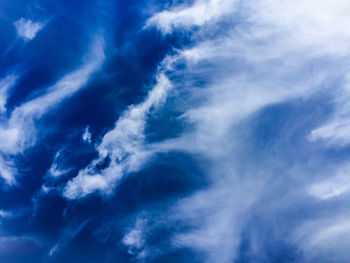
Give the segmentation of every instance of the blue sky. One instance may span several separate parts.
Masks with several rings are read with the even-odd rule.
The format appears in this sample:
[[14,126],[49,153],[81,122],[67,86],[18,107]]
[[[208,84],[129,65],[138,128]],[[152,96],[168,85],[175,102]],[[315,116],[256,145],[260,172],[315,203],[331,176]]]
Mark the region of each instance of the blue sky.
[[0,4],[0,263],[42,263],[177,262],[226,263],[265,262],[350,262],[350,226],[350,161],[350,93],[349,84],[350,32],[349,3],[344,0],[325,1],[317,0],[268,0],[264,1],[216,0],[131,1],[77,0],[3,0]]

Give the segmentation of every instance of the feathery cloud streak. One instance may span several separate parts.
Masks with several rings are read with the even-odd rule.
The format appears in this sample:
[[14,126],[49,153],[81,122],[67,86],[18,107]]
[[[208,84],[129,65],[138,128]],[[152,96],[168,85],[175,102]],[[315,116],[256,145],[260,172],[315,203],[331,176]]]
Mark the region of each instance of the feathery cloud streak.
[[[95,160],[85,169],[80,171],[78,175],[67,184],[63,193],[66,198],[72,199],[81,198],[93,192],[98,191],[105,193],[111,193],[117,182],[121,179],[123,175],[138,170],[147,159],[149,154],[144,146],[144,134],[145,124],[147,116],[153,108],[156,108],[165,100],[168,90],[172,87],[169,81],[161,70],[156,77],[156,85],[150,91],[147,97],[142,103],[129,107],[122,115],[116,123],[114,129],[105,134],[102,141],[98,146],[99,157]],[[96,166],[102,163],[106,158],[110,158],[110,164],[100,172]],[[169,59],[166,59],[164,63],[166,68]]]
[[66,75],[55,84],[47,89],[46,93],[23,104],[15,108],[11,113],[9,118],[1,121],[0,126],[1,171],[1,176],[9,184],[15,183],[14,173],[15,169],[11,164],[11,156],[21,153],[29,147],[34,146],[36,139],[36,134],[35,121],[39,120],[42,116],[78,91],[86,85],[91,75],[99,69],[104,60],[104,42],[102,36],[97,36],[92,43],[89,51],[84,59],[83,65],[75,71]]

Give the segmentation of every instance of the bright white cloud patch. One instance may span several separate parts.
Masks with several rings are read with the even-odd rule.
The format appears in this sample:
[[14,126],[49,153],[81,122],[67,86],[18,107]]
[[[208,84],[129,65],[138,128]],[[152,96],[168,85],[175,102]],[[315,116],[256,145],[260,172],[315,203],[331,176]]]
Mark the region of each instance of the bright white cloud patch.
[[14,24],[16,28],[18,36],[24,39],[25,40],[30,40],[34,39],[37,33],[42,29],[44,25],[43,23],[35,22],[34,22],[29,19],[22,18],[15,22],[14,23]]

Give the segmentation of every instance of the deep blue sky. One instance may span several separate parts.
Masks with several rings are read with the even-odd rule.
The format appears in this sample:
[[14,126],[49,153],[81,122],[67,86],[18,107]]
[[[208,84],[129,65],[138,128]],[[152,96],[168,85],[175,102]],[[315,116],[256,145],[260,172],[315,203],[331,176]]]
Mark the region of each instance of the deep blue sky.
[[157,263],[336,262],[350,262],[350,174],[350,119],[349,64],[350,52],[349,15],[350,5],[344,0],[335,0],[330,3],[319,0],[302,1],[180,0],[167,1],[43,0],[1,0],[0,5],[0,263],[81,263],[138,262]]

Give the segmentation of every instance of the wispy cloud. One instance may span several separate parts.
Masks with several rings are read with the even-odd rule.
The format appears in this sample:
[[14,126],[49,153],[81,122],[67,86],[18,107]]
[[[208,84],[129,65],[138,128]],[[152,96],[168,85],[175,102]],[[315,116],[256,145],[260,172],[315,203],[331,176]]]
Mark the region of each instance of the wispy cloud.
[[66,227],[60,237],[57,243],[51,248],[49,252],[49,256],[54,256],[59,250],[65,246],[81,232],[86,226],[89,222],[90,220],[88,219],[80,223],[71,225]]
[[[99,191],[106,194],[111,193],[117,183],[124,175],[137,170],[143,165],[148,158],[149,154],[144,146],[144,132],[146,119],[152,108],[156,108],[164,101],[171,86],[170,82],[162,71],[156,77],[157,84],[149,91],[147,98],[139,104],[130,106],[121,116],[112,130],[105,134],[102,141],[97,147],[100,156],[90,164],[87,168],[80,171],[78,175],[69,182],[65,188],[63,193],[66,198],[72,199],[81,198],[96,191]],[[110,163],[106,168],[99,170],[96,166],[106,160],[106,158],[110,159]],[[166,58],[165,67],[167,67],[168,60]]]
[[350,130],[350,120],[349,116],[350,110],[350,105],[348,101],[350,96],[349,87],[349,76],[350,75],[346,74],[343,79],[344,83],[341,89],[334,90],[334,97],[332,101],[335,106],[335,110],[327,121],[318,127],[311,131],[309,137],[310,141],[317,142],[322,142],[329,146],[343,147],[348,145],[350,142],[349,132]]
[[211,22],[215,22],[215,20],[221,19],[224,14],[228,14],[232,13],[233,9],[235,8],[234,4],[239,1],[233,0],[208,0],[210,1],[197,0],[191,7],[177,6],[171,10],[167,10],[156,14],[147,20],[145,27],[155,26],[159,28],[163,33],[171,33],[175,29],[189,29],[194,26],[201,26],[207,23]]
[[17,78],[15,75],[10,75],[0,80],[0,114],[5,112],[6,110],[6,105],[10,90],[15,85]]
[[87,143],[91,143],[91,137],[92,135],[89,129],[89,127],[86,127],[82,136],[82,140]]
[[350,182],[349,167],[346,165],[342,166],[344,167],[339,167],[334,176],[326,177],[328,178],[324,180],[316,183],[311,186],[310,190],[310,194],[315,197],[320,199],[325,200],[338,197],[350,191]]
[[[180,6],[154,15],[146,22],[146,27],[155,26],[166,34],[179,30],[186,30],[198,25],[197,33],[192,36],[192,47],[179,52],[184,61],[183,71],[168,71],[168,76],[175,88],[187,95],[182,97],[178,106],[188,105],[181,118],[195,128],[183,133],[180,137],[152,145],[159,151],[179,150],[202,155],[209,159],[212,167],[207,173],[213,183],[210,188],[178,202],[173,211],[167,211],[167,216],[178,215],[186,222],[195,222],[199,224],[197,228],[175,234],[173,238],[173,247],[185,247],[200,251],[207,256],[204,262],[233,262],[239,255],[238,248],[245,222],[241,218],[247,218],[254,213],[250,208],[262,205],[271,213],[281,213],[282,207],[288,206],[290,210],[306,206],[303,202],[288,200],[287,204],[275,207],[275,202],[261,189],[268,188],[273,191],[274,187],[287,187],[289,197],[311,194],[323,201],[338,196],[348,191],[347,177],[345,174],[325,179],[323,170],[323,181],[309,188],[310,182],[315,182],[305,171],[302,183],[306,183],[300,189],[288,188],[288,181],[296,168],[305,166],[301,162],[285,167],[283,176],[287,182],[275,185],[270,183],[275,174],[274,167],[288,161],[275,154],[274,165],[264,162],[258,164],[243,155],[253,146],[239,137],[242,121],[251,128],[255,124],[250,122],[253,114],[263,110],[268,106],[284,103],[296,98],[305,99],[318,94],[320,90],[326,93],[330,84],[337,83],[334,101],[339,101],[338,95],[346,93],[347,86],[335,81],[346,77],[349,69],[347,61],[350,53],[347,43],[350,39],[345,27],[350,26],[350,21],[347,15],[348,3],[341,0],[330,3],[321,3],[317,1],[279,1],[271,0],[261,2],[247,1],[236,4],[225,0],[225,4],[232,4],[231,8],[220,7],[220,1],[195,1],[191,7]],[[310,134],[312,139],[324,138],[344,143],[350,141],[346,135],[348,121],[337,114],[336,119]],[[348,226],[340,223],[339,227],[325,226],[325,229],[315,229],[302,233],[314,240],[332,233],[335,240],[348,231]],[[348,116],[347,103],[338,104],[343,116]],[[230,20],[228,14],[236,14],[240,16],[236,21]],[[294,244],[303,248],[304,244],[300,239]],[[225,30],[220,30],[219,22],[225,22]],[[322,248],[311,253],[318,254]],[[295,239],[291,238],[288,242],[294,243]],[[268,203],[260,204],[261,199]],[[290,228],[290,234],[296,229]],[[301,220],[308,220],[306,215]],[[344,65],[340,69],[337,65]]]
[[143,236],[144,234],[145,223],[142,219],[138,218],[137,219],[134,225],[124,236],[122,240],[123,244],[128,247],[128,253],[133,255],[137,255],[139,259],[140,258],[144,257],[144,253],[145,253],[143,249],[145,244],[145,241]]
[[69,172],[70,169],[59,167],[61,166],[60,161],[62,158],[63,151],[61,150],[56,153],[52,164],[48,172],[48,174],[50,177],[57,178],[63,175],[68,172]]
[[38,32],[44,27],[44,23],[37,22],[33,22],[32,20],[24,18],[22,18],[15,22],[14,23],[14,24],[16,28],[18,36],[22,38],[27,41],[30,40],[34,39]]
[[34,146],[36,139],[36,133],[35,122],[45,114],[85,86],[89,80],[90,76],[100,68],[104,60],[104,41],[101,36],[97,36],[92,43],[89,51],[85,57],[83,65],[79,68],[63,77],[55,84],[47,89],[46,93],[19,106],[12,111],[9,118],[4,120],[0,124],[0,150],[3,157],[1,161],[2,171],[1,176],[5,179],[8,184],[15,183],[14,174],[10,171],[15,168],[7,166],[5,160],[10,159],[10,155],[15,155],[21,153],[29,147]]
[[10,211],[6,211],[1,209],[0,212],[0,218],[9,218],[13,216],[13,215]]
[[320,218],[306,222],[296,229],[293,236],[294,241],[301,245],[301,249],[305,252],[305,262],[312,262],[326,258],[330,261],[330,253],[332,256],[332,260],[339,262],[347,262],[350,258],[347,248],[350,241],[349,236],[350,230],[349,217],[345,213],[342,215],[335,215],[325,218]]
[[[96,148],[99,156],[68,182],[63,191],[63,196],[69,199],[79,199],[95,192],[105,195],[111,194],[123,177],[130,173],[140,171],[155,153],[180,151],[202,157],[206,162],[205,175],[210,183],[207,188],[175,201],[164,211],[151,211],[126,232],[123,241],[131,253],[141,260],[174,250],[186,248],[194,250],[205,256],[203,262],[233,262],[239,257],[242,234],[251,216],[257,214],[266,219],[285,216],[287,209],[290,213],[316,205],[312,202],[326,202],[341,196],[349,190],[346,174],[326,175],[322,170],[322,181],[314,178],[320,171],[306,161],[302,162],[293,157],[295,150],[288,136],[279,139],[283,150],[270,147],[258,148],[249,132],[256,128],[256,118],[267,109],[279,105],[285,105],[297,99],[306,104],[311,97],[329,93],[329,88],[336,85],[332,100],[336,106],[335,118],[324,126],[311,132],[312,142],[303,137],[304,148],[310,147],[320,138],[345,142],[349,139],[346,135],[348,110],[347,103],[337,97],[347,94],[347,85],[338,80],[346,79],[349,70],[348,66],[350,33],[346,30],[350,24],[347,1],[337,0],[330,3],[321,3],[315,0],[305,1],[211,1],[204,1],[194,1],[192,6],[180,5],[153,15],[146,23],[145,29],[154,26],[164,34],[193,29],[190,46],[176,50],[176,55],[167,57],[156,74],[156,83],[142,102],[129,106],[116,122],[114,128],[105,134]],[[273,224],[275,232],[286,232],[283,242],[305,252],[303,259],[308,260],[308,253],[316,255],[325,248],[319,245],[330,236],[337,238],[348,232],[348,225],[340,218],[335,228],[322,217],[314,219],[309,214],[297,212],[298,224],[291,224],[287,230]],[[149,117],[161,107],[166,99],[171,100],[174,107],[183,113],[175,118],[187,128],[177,137],[150,143],[146,139],[145,128]],[[184,223],[188,228],[171,233],[169,247],[158,250],[148,242],[147,236],[158,228],[151,225],[156,219],[167,224]],[[287,122],[288,129],[297,134],[303,129]],[[335,164],[318,156],[326,168]],[[310,118],[310,123],[319,123],[317,119]],[[305,120],[300,114],[294,118]],[[301,148],[300,153],[307,154],[306,150]],[[255,159],[254,154],[263,156]],[[280,119],[288,118],[281,114]]]

